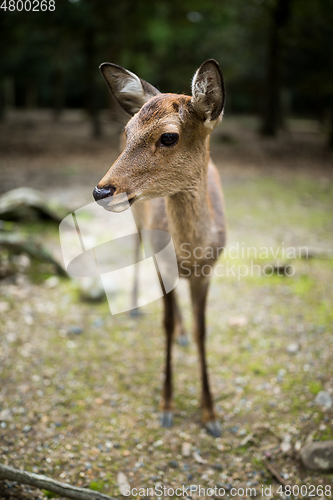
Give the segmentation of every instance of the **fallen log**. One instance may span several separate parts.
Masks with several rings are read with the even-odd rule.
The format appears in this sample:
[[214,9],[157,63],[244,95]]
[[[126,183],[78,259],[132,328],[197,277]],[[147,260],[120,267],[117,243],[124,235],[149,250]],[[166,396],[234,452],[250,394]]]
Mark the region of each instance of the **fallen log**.
[[4,480],[15,481],[22,484],[26,484],[37,488],[49,491],[64,497],[76,500],[116,500],[116,499],[107,495],[91,490],[69,485],[70,484],[60,482],[46,476],[33,473],[17,469],[1,464],[0,465],[0,480]]
[[61,264],[40,242],[36,242],[31,239],[27,239],[27,238],[20,234],[6,233],[0,233],[0,247],[4,247],[13,253],[18,253],[16,254],[25,253],[31,257],[41,261],[53,264],[57,273],[58,274],[65,277],[69,277],[66,271]]

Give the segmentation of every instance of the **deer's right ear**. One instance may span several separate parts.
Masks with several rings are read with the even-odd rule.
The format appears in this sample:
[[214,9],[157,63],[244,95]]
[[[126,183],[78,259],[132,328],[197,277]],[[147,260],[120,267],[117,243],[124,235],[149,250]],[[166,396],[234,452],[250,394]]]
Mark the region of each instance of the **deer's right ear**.
[[116,100],[125,111],[132,116],[152,97],[160,93],[158,90],[147,82],[139,78],[138,76],[122,67],[112,63],[101,63],[100,69],[107,84]]

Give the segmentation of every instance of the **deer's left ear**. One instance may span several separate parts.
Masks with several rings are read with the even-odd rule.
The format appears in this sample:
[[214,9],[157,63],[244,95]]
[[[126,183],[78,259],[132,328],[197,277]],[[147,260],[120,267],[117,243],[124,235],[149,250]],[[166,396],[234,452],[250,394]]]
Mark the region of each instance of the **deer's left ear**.
[[202,64],[195,74],[192,81],[192,102],[197,110],[204,118],[204,125],[209,129],[213,129],[222,116],[225,100],[225,91],[222,73],[218,64],[215,60],[209,59]]

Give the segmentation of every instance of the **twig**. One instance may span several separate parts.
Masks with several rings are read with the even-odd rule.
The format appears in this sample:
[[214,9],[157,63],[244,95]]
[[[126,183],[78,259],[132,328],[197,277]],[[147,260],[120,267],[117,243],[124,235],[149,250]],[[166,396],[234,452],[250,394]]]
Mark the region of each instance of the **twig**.
[[77,487],[54,480],[46,476],[32,473],[20,470],[1,464],[0,465],[0,480],[7,480],[14,481],[32,486],[37,488],[44,489],[57,494],[61,496],[77,500],[115,500],[114,498],[92,490]]
[[278,482],[284,486],[288,486],[288,484],[277,471],[268,461],[263,458],[263,462],[266,467],[273,477],[275,477]]

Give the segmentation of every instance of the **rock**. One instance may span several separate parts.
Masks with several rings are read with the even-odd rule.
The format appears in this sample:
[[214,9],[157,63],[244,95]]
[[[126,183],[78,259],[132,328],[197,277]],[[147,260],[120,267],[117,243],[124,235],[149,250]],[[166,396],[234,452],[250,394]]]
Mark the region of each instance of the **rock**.
[[299,345],[296,343],[290,343],[287,347],[287,352],[290,354],[296,354],[299,350]]
[[[11,332],[7,334],[6,338],[8,343],[12,343],[16,342],[17,338],[17,335],[15,333]],[[0,419],[1,421],[1,417]]]
[[333,440],[327,440],[329,441],[314,442],[307,445],[302,448],[300,452],[300,456],[303,464],[306,468],[319,472],[333,472]]
[[92,325],[93,327],[98,328],[103,326],[104,324],[104,319],[102,318],[97,318],[93,321]]
[[0,421],[8,421],[12,420],[12,415],[10,410],[9,409],[5,409],[0,412]]
[[18,255],[13,258],[15,265],[20,272],[24,272],[31,264],[31,260],[28,255],[27,255],[23,253],[23,254]]
[[173,460],[169,461],[169,466],[173,468],[178,468],[179,466],[178,462],[176,460]]
[[291,449],[291,435],[289,434],[285,434],[282,439],[282,444],[281,442],[280,448],[283,454],[284,453],[288,453]]
[[182,455],[185,457],[189,457],[191,453],[191,444],[187,442],[184,442],[182,445]]
[[4,313],[8,311],[10,308],[10,304],[8,302],[2,301],[0,303],[0,313]]
[[326,391],[320,391],[317,395],[315,399],[315,404],[328,408],[328,409],[332,407],[332,396]]
[[288,441],[284,440],[284,442],[283,440],[280,446],[280,450],[281,448],[282,453],[286,454],[287,453],[291,450],[291,445],[290,441]]
[[193,456],[196,462],[198,463],[205,464],[206,462],[206,460],[202,458],[198,452],[194,451],[193,454]]
[[119,484],[119,489],[121,494],[127,496],[130,489],[128,480],[125,474],[121,472],[118,472],[117,478],[118,486]]
[[50,219],[59,222],[67,215],[68,211],[62,207],[57,206],[49,201],[49,200],[42,192],[35,189],[25,187],[21,187],[7,192],[0,197],[0,218],[3,220],[40,220]]
[[51,276],[45,280],[45,286],[48,288],[54,288],[58,286],[60,282],[59,278],[56,276]]
[[280,369],[278,372],[277,378],[277,382],[283,382],[285,374],[286,374],[286,370],[284,369]]
[[223,471],[221,470],[223,469],[221,464],[217,463],[216,463],[212,466],[215,470],[219,471]]
[[71,341],[67,341],[67,343],[66,344],[68,349],[75,349],[77,346],[75,342]]
[[230,317],[228,320],[228,325],[234,327],[244,327],[248,324],[248,320],[247,317],[241,316],[237,317]]
[[82,300],[94,302],[98,302],[105,299],[105,291],[100,276],[96,277],[86,277],[78,279],[78,283]]
[[79,335],[83,333],[83,328],[79,326],[73,326],[69,328],[68,331],[69,334]]

